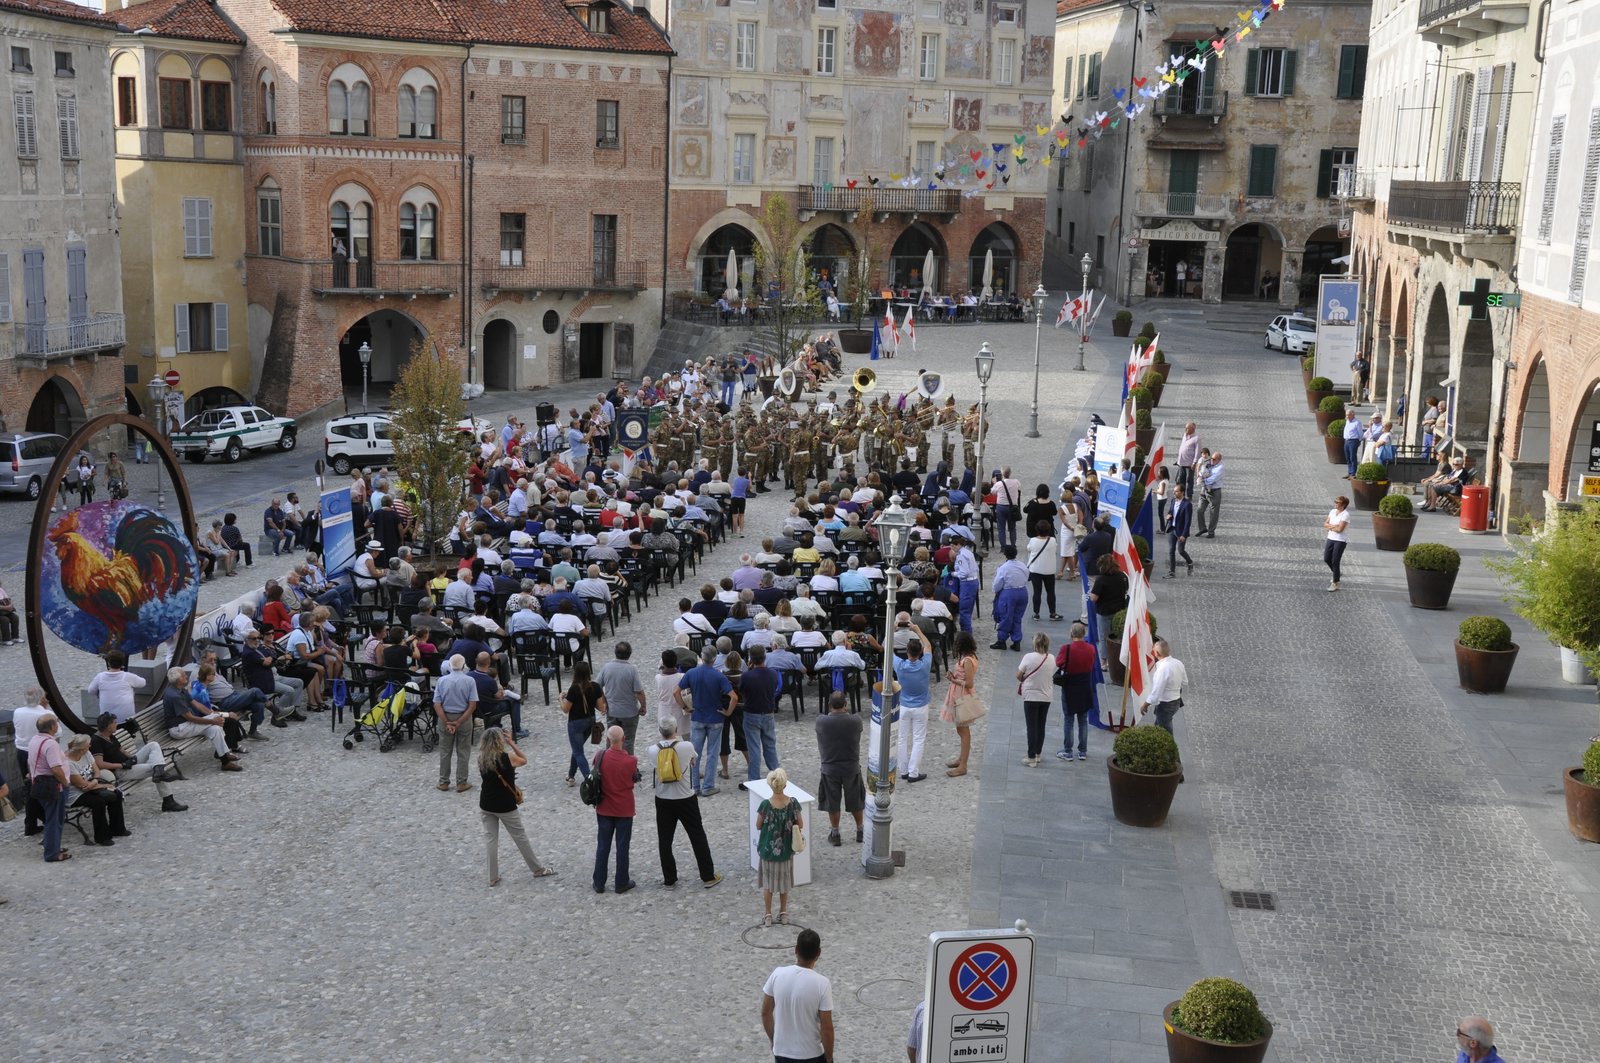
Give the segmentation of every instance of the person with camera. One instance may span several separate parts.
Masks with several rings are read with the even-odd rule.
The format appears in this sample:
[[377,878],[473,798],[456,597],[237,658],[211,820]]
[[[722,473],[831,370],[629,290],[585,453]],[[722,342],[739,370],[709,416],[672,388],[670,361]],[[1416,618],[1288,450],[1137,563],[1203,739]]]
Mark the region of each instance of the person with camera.
[[[900,684],[899,702],[900,724],[898,731],[897,763],[901,765],[906,783],[922,781],[927,777],[919,770],[926,740],[929,707],[931,702],[930,687],[932,656],[932,645],[921,627],[913,623],[908,614],[900,613],[896,622],[894,680]],[[897,649],[902,636],[906,638],[903,654]],[[906,754],[909,739],[909,760]]]

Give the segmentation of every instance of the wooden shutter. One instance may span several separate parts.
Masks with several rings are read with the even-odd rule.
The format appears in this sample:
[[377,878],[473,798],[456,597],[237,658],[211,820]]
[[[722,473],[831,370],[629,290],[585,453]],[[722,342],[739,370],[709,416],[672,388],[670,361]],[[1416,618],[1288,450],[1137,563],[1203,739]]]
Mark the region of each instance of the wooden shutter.
[[1600,107],[1594,107],[1590,113],[1586,158],[1575,229],[1568,301],[1581,306],[1584,295],[1596,196],[1597,175],[1600,175]]
[[85,247],[75,246],[66,248],[68,299],[68,311],[69,321],[81,322],[88,320],[88,286],[87,251]]
[[1288,97],[1293,95],[1294,91],[1297,60],[1297,50],[1284,50],[1281,82],[1281,96]]
[[1564,115],[1553,118],[1551,129],[1551,137],[1538,225],[1538,239],[1546,244],[1550,241],[1557,194],[1566,119]]
[[78,116],[75,97],[62,95],[57,97],[57,111],[60,152],[62,159],[78,159],[80,154]]
[[191,349],[189,329],[189,306],[185,303],[175,304],[176,347],[177,353],[189,353]]
[[1273,145],[1252,145],[1250,151],[1250,163],[1248,179],[1247,194],[1252,197],[1272,197],[1275,193],[1275,179],[1277,147]]
[[9,267],[9,255],[0,251],[0,323],[13,321]]
[[1333,173],[1333,159],[1334,153],[1332,149],[1325,149],[1320,152],[1318,170],[1316,192],[1317,198],[1329,198],[1332,193]]
[[1492,168],[1488,175],[1488,181],[1499,182],[1502,176],[1504,156],[1511,109],[1515,69],[1515,62],[1509,62],[1502,69],[1503,75],[1499,89],[1499,98],[1497,102],[1497,115]]
[[189,257],[209,257],[212,253],[212,205],[210,199],[200,198],[185,198],[183,202],[184,246],[184,256]]
[[18,156],[26,158],[38,158],[38,148],[34,96],[32,92],[15,92],[13,96],[17,151]]
[[213,303],[212,308],[213,334],[212,351],[227,351],[229,347],[229,306],[225,303]]
[[398,115],[399,135],[403,137],[415,135],[417,119],[417,96],[415,90],[409,86],[405,86],[400,89],[398,104]]
[[1488,126],[1488,115],[1491,98],[1491,67],[1479,67],[1473,84],[1471,129],[1468,137],[1466,160],[1460,179],[1468,181],[1478,181]]
[[1245,93],[1248,97],[1257,95],[1257,83],[1259,72],[1260,49],[1252,48],[1247,51],[1247,61],[1245,79]]

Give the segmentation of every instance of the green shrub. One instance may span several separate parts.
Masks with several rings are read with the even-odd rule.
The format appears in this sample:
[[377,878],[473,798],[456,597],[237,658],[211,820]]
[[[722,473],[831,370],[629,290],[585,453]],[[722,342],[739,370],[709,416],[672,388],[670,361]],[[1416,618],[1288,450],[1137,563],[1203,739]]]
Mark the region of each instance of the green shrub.
[[1142,384],[1137,384],[1130,388],[1128,394],[1129,399],[1136,402],[1141,407],[1145,407],[1150,403],[1151,397],[1149,389]]
[[1402,494],[1391,494],[1385,496],[1378,504],[1378,513],[1383,516],[1391,518],[1405,518],[1414,516],[1413,505],[1409,496]]
[[[1134,482],[1130,488],[1127,506],[1127,513],[1130,520],[1137,516],[1144,503],[1146,491],[1142,478]],[[1142,461],[1136,460],[1135,465],[1136,469],[1140,467]],[[1141,553],[1141,557],[1147,557],[1147,550]],[[1134,536],[1135,543],[1139,542],[1139,536]]]
[[1323,377],[1313,377],[1309,382],[1307,386],[1309,391],[1329,391],[1333,390],[1333,383],[1329,378]]
[[1140,430],[1153,428],[1153,423],[1151,413],[1151,408],[1153,401],[1146,403],[1142,403],[1137,409],[1135,415],[1135,427]]
[[1592,785],[1600,785],[1600,741],[1593,741],[1589,746],[1584,755],[1582,763],[1584,774],[1584,781]]
[[1172,1022],[1189,1033],[1207,1040],[1235,1044],[1256,1041],[1268,1033],[1268,1023],[1253,992],[1238,982],[1223,977],[1209,977],[1199,980],[1188,988],[1172,1012]]
[[1131,311],[1125,310],[1118,310],[1114,315],[1114,321],[1121,324],[1130,325],[1133,319]]
[[1508,625],[1501,619],[1491,616],[1470,616],[1461,621],[1458,631],[1458,640],[1464,648],[1488,651],[1506,651],[1512,647],[1511,631]]
[[1318,411],[1325,413],[1342,413],[1345,408],[1345,400],[1336,395],[1328,395],[1321,399],[1318,405]]
[[1405,567],[1422,571],[1455,572],[1459,569],[1461,557],[1459,551],[1446,545],[1433,543],[1420,543],[1408,547],[1402,556]]
[[1307,355],[1302,358],[1301,364],[1303,371],[1308,373],[1314,371],[1314,356]]
[[1342,438],[1343,433],[1346,423],[1345,419],[1341,418],[1330,422],[1327,431],[1327,435],[1334,438]]
[[1519,542],[1512,557],[1488,560],[1489,565],[1505,583],[1515,611],[1549,639],[1580,654],[1590,670],[1600,670],[1600,500],[1588,499],[1576,512],[1565,512],[1543,529],[1543,533]]
[[1167,361],[1163,349],[1157,348],[1153,355],[1153,364],[1163,364]]
[[1125,729],[1119,733],[1114,741],[1114,759],[1120,770],[1139,775],[1168,775],[1178,770],[1179,750],[1173,735],[1160,726],[1139,726]]
[[1147,320],[1141,327],[1141,334],[1153,337],[1157,334],[1157,328],[1153,322]]
[[1388,475],[1386,466],[1376,462],[1364,462],[1359,465],[1356,474],[1356,479],[1371,484],[1388,482]]
[[[1151,551],[1149,542],[1142,535],[1133,534],[1131,540],[1136,552],[1147,567],[1151,561]],[[1139,499],[1141,506],[1143,499],[1143,485],[1138,485],[1136,489],[1139,495]],[[1131,512],[1138,512],[1135,507]],[[1151,629],[1154,630],[1153,620]]]
[[[1126,622],[1126,610],[1120,610],[1111,616],[1110,629],[1113,642],[1119,642]],[[1146,610],[1152,637],[1158,635],[1158,625],[1156,615]],[[1142,556],[1148,564],[1148,546],[1146,543],[1142,548]],[[1143,541],[1142,537],[1134,536],[1136,550]]]

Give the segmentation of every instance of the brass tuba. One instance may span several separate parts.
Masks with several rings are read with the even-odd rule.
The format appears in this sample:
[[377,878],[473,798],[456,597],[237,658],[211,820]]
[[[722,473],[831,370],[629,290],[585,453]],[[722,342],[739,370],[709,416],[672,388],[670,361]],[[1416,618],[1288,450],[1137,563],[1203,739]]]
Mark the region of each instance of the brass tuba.
[[876,385],[876,374],[871,368],[861,367],[853,374],[851,387],[858,393],[864,395],[874,389]]

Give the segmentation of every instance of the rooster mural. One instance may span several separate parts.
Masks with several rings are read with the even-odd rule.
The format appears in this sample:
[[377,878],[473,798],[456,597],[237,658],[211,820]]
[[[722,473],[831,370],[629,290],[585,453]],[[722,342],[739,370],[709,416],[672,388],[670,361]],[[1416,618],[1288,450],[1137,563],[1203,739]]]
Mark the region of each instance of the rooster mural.
[[54,632],[72,645],[101,655],[114,649],[132,654],[156,645],[171,635],[193,610],[198,593],[196,557],[189,542],[172,522],[154,510],[120,501],[87,505],[64,516],[46,534],[53,551],[46,554],[41,584],[45,620]]

